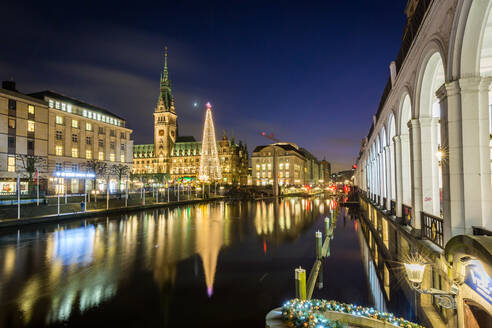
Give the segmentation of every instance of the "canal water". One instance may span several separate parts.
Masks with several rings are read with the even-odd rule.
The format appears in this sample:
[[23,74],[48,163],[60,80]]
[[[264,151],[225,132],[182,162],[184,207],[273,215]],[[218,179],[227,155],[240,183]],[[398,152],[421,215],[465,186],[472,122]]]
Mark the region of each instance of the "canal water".
[[330,199],[316,198],[294,198],[283,200],[220,202],[155,210],[113,217],[107,217],[0,232],[0,327],[264,327],[265,314],[295,295],[294,268],[301,266],[309,271],[315,259],[315,231],[331,234],[330,255],[324,262],[322,278],[314,292],[313,298],[323,298],[375,307],[412,318],[412,311],[404,296],[398,297],[398,291],[386,279],[373,258],[378,256],[367,241],[356,215],[350,214]]

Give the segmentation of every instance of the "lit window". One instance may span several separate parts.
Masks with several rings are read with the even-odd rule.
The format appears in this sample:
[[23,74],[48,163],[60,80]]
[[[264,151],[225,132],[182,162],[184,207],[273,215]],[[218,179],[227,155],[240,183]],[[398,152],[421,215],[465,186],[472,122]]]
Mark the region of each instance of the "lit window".
[[101,150],[98,154],[98,160],[104,160],[104,152],[101,152]]
[[63,117],[61,116],[56,116],[56,124],[63,124]]
[[72,111],[72,105],[71,104],[67,104],[67,112],[71,113]]
[[55,107],[56,109],[60,109],[60,102],[56,101],[55,103]]
[[285,165],[285,169],[288,170],[289,168],[289,163],[286,163]]
[[125,162],[125,155],[123,154],[121,155],[120,156],[120,162]]
[[28,113],[32,115],[34,115],[35,111],[34,105],[28,105]]
[[8,156],[8,172],[15,172],[15,167],[16,161],[14,156]]
[[101,116],[98,112],[97,116],[97,120],[101,120]]
[[61,109],[64,111],[66,111],[66,103],[62,103],[61,105]]
[[92,112],[89,111],[88,114],[88,118],[92,118]]
[[79,127],[78,122],[78,120],[72,120],[72,127],[74,128],[78,128]]
[[55,148],[55,152],[57,156],[63,156],[63,147],[61,146],[56,146]]
[[115,155],[116,154],[112,153],[110,155],[110,161],[114,162],[115,160]]
[[90,150],[86,150],[86,159],[92,159],[92,151]]
[[29,119],[27,126],[28,133],[29,132],[34,132],[35,130],[35,125],[34,121],[30,121]]
[[77,158],[78,156],[78,148],[72,148],[72,157]]
[[86,123],[86,130],[88,131],[92,131],[92,124],[90,123]]
[[14,119],[9,119],[8,122],[8,127],[12,129],[15,129],[16,127],[16,120]]
[[82,113],[83,116],[86,117],[87,117],[87,110],[84,109]]
[[54,101],[51,99],[49,99],[49,108],[53,108],[54,106]]

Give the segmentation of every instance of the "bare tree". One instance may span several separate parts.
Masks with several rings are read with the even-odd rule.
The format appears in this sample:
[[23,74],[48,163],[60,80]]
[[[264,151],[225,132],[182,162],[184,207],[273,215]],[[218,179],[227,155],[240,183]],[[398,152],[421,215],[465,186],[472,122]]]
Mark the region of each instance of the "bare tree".
[[17,160],[20,164],[20,168],[24,171],[27,176],[29,183],[29,188],[32,193],[34,185],[33,182],[33,176],[36,171],[46,171],[47,165],[47,161],[45,157],[35,155],[17,154],[16,157]]
[[108,168],[107,163],[94,159],[87,161],[86,166],[87,171],[95,174],[95,176],[93,180],[93,190],[97,189],[96,188],[95,184],[96,180],[98,177],[102,177],[107,178],[107,176],[109,172]]
[[115,165],[111,165],[110,170],[112,174],[118,177],[119,184],[120,188],[119,188],[121,193],[121,186],[122,178],[128,174],[129,172],[129,168],[127,165],[121,164],[113,164]]

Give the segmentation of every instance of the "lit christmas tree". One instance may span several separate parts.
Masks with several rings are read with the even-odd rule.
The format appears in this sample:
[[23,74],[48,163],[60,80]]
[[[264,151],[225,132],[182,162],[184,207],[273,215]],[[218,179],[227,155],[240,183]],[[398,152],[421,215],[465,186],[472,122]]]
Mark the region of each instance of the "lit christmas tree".
[[201,159],[200,164],[199,179],[203,181],[216,181],[221,180],[221,171],[220,164],[218,156],[214,125],[212,117],[211,104],[207,102],[206,107],[207,107],[203,134]]

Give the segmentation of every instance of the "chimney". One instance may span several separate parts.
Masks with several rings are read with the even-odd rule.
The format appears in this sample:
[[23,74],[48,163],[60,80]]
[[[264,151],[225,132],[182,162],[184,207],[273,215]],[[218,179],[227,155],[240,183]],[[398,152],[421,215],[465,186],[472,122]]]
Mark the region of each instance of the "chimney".
[[16,84],[15,81],[11,80],[9,81],[3,81],[2,84],[2,88],[8,90],[17,92],[16,88]]

